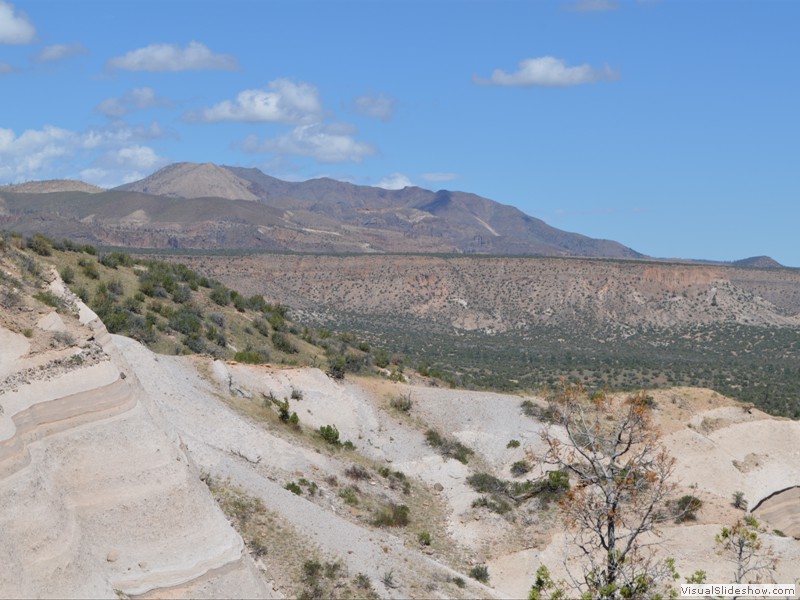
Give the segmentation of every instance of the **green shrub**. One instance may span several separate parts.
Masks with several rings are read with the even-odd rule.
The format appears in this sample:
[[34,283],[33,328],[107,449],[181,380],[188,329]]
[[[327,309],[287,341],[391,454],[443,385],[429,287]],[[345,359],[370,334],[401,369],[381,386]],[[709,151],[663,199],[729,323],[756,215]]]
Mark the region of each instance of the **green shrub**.
[[288,354],[294,354],[298,353],[298,349],[290,341],[285,335],[277,331],[274,331],[271,337],[273,345],[275,349]]
[[230,293],[228,289],[222,286],[216,286],[212,288],[209,297],[212,301],[218,305],[223,306],[227,306],[230,302]]
[[489,574],[487,565],[476,565],[470,570],[469,575],[474,579],[480,582],[484,583],[488,583],[489,579]]
[[58,311],[62,311],[66,308],[66,304],[64,300],[47,289],[46,291],[38,292],[32,296],[41,302],[58,310]]
[[372,524],[381,527],[399,527],[408,525],[410,518],[410,511],[409,507],[403,504],[399,505],[392,503],[378,510],[373,519]]
[[515,439],[511,439],[508,443],[506,447],[509,448],[517,448],[521,446],[520,441]]
[[70,284],[74,282],[75,272],[73,268],[66,264],[60,271],[60,276],[65,284]]
[[174,314],[168,319],[169,327],[176,331],[187,335],[192,334],[200,334],[202,327],[202,323],[200,318],[195,311],[188,307],[183,306]]
[[504,502],[503,497],[508,499],[517,504],[534,497],[538,498],[545,507],[552,501],[559,499],[569,488],[569,477],[565,471],[556,470],[548,472],[547,476],[535,481],[528,480],[522,482],[502,480],[488,473],[476,473],[469,476],[466,481],[476,492],[490,494],[491,498],[481,500],[479,505],[495,510],[495,506],[486,503],[490,501],[496,505],[502,506]]
[[431,534],[427,531],[419,532],[417,538],[420,545],[426,546],[430,546],[432,541]]
[[238,362],[249,364],[263,364],[269,360],[269,354],[262,350],[257,351],[255,350],[250,349],[242,351],[237,351],[234,355],[233,359]]
[[408,413],[412,409],[413,403],[410,392],[404,394],[400,394],[394,397],[390,401],[390,406],[395,409],[401,412]]
[[437,450],[445,459],[454,458],[463,464],[467,464],[469,456],[475,453],[473,450],[457,441],[445,438],[437,431],[433,429],[429,429],[426,433],[426,440],[429,445]]
[[389,365],[390,361],[390,357],[387,351],[381,348],[374,350],[373,355],[373,360],[374,364],[380,368],[385,368]]
[[182,304],[189,301],[191,298],[191,290],[187,285],[183,284],[178,284],[172,293],[172,299],[175,303]]
[[353,582],[357,588],[365,590],[369,590],[372,588],[372,584],[368,576],[362,573],[359,573],[354,577]]
[[283,487],[287,490],[297,495],[302,495],[302,490],[300,486],[296,483],[293,481],[288,483]]
[[317,584],[323,573],[323,566],[319,561],[313,560],[306,560],[303,565],[303,582],[307,585],[313,585]]
[[112,251],[111,253],[100,255],[99,262],[103,265],[116,270],[118,266],[132,267],[134,263],[130,255],[120,251]]
[[509,512],[512,508],[510,504],[503,499],[496,495],[490,496],[486,496],[484,495],[474,500],[471,506],[475,508],[485,508],[501,515]]
[[339,491],[339,496],[349,505],[355,506],[359,504],[358,493],[358,489],[354,486],[348,486]]
[[276,312],[270,315],[268,319],[270,325],[274,331],[283,331],[286,329],[286,325],[285,320],[282,314]]
[[526,474],[531,471],[531,466],[528,462],[524,460],[520,460],[513,463],[510,469],[511,474],[516,477],[519,477]]
[[330,361],[329,369],[325,372],[328,376],[337,381],[343,380],[345,376],[345,360],[343,356],[339,356]]
[[552,423],[557,419],[558,415],[556,408],[550,405],[544,408],[542,408],[529,400],[524,400],[520,406],[523,413],[527,416],[546,423]]
[[365,480],[370,479],[370,475],[368,471],[362,467],[358,465],[352,465],[344,471],[345,475],[351,479],[358,480]]
[[252,323],[255,330],[259,332],[263,337],[269,338],[270,334],[269,327],[266,321],[260,318],[255,318]]
[[684,495],[676,502],[676,511],[675,522],[680,523],[688,521],[695,521],[697,517],[696,513],[702,507],[703,503],[700,499],[692,495]]
[[339,432],[335,425],[326,425],[320,427],[318,431],[323,440],[332,445],[340,446],[339,436]]
[[196,333],[192,333],[184,337],[183,342],[184,346],[192,353],[197,354],[202,354],[209,351],[203,338]]
[[116,297],[120,296],[124,294],[124,287],[119,279],[113,279],[109,280],[107,286],[109,293]]
[[44,236],[37,233],[27,240],[27,247],[37,254],[43,256],[52,256],[52,249],[50,241]]
[[99,271],[96,264],[98,263],[86,260],[82,266],[82,270],[85,276],[91,279],[99,279]]

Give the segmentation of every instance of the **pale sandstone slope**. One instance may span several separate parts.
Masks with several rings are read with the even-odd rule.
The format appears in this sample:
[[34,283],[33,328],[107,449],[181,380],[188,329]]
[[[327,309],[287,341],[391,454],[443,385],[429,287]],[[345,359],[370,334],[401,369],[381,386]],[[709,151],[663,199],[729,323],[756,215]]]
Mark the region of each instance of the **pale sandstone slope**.
[[[430,489],[439,483],[448,521],[442,532],[469,564],[488,563],[492,587],[503,596],[524,597],[534,580],[536,568],[544,562],[558,573],[566,548],[561,526],[539,514],[535,506],[520,509],[513,522],[471,505],[479,495],[466,484],[468,474],[486,470],[510,479],[509,466],[528,452],[541,453],[540,422],[521,416],[518,396],[384,383],[362,378],[336,384],[316,369],[286,369],[206,362],[182,357],[155,357],[133,341],[118,341],[131,362],[146,371],[162,373],[159,378],[170,385],[149,385],[149,392],[176,428],[182,433],[193,456],[214,476],[228,477],[290,520],[318,547],[330,555],[343,557],[351,570],[362,570],[374,580],[391,568],[401,581],[432,579],[436,571],[427,558],[399,547],[397,536],[359,526],[336,506],[336,490],[325,487],[324,478],[332,474],[342,479],[348,456],[324,454],[289,440],[237,414],[214,399],[240,395],[259,403],[266,394],[288,398],[293,388],[303,392],[303,401],[291,402],[305,427],[312,429],[335,422],[343,439],[354,440],[360,453],[404,472]],[[696,494],[705,501],[696,524],[668,524],[664,529],[662,553],[675,558],[680,571],[686,575],[704,568],[714,581],[728,581],[730,568],[715,552],[714,534],[743,514],[731,506],[733,491],[743,490],[753,505],[764,496],[800,482],[797,460],[799,423],[770,417],[704,390],[680,389],[655,392],[656,418],[665,433],[664,442],[678,462],[674,481],[680,486],[675,495]],[[468,467],[454,460],[445,461],[424,442],[424,429],[432,426],[477,450]],[[788,582],[800,557],[799,542],[768,533],[764,538],[780,560],[776,580]],[[320,483],[321,495],[313,500],[288,494],[280,485],[301,475]],[[410,393],[415,404],[409,419],[388,408],[387,396]],[[779,527],[773,514],[760,515],[769,531]],[[404,595],[419,596],[419,586],[400,588]],[[507,449],[509,439],[521,440],[521,448]],[[395,590],[379,589],[380,593],[392,596]],[[757,465],[748,455],[758,453]]]
[[[5,310],[0,335],[0,510],[0,597],[113,597],[117,593],[135,595],[183,585],[187,596],[268,596],[244,551],[242,542],[217,507],[176,435],[166,429],[156,410],[143,393],[134,372],[118,354],[103,324],[84,306],[80,306],[81,321],[52,313],[40,315],[24,307]],[[59,348],[44,343],[55,331],[76,342]],[[31,341],[7,328],[32,323]]]

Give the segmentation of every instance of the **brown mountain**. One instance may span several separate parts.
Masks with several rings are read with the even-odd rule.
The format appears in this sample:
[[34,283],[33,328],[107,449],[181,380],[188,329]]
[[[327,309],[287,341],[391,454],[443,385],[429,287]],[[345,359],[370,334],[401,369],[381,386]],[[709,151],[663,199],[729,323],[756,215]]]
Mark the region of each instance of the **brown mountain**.
[[[267,176],[257,169],[227,167],[232,173],[251,182],[261,192],[262,202],[290,210],[303,210],[337,219],[353,226],[370,230],[386,230],[400,233],[409,238],[422,237],[438,238],[452,245],[456,252],[490,254],[566,255],[634,258],[642,255],[614,241],[596,239],[556,229],[514,207],[465,192],[442,190],[436,192],[413,186],[397,190],[355,185],[326,178],[315,179],[303,182],[286,182]],[[408,249],[414,251],[413,241]]]
[[561,231],[512,207],[470,193],[442,190],[436,192],[416,187],[393,190],[355,185],[326,178],[291,183],[265,175],[261,170],[219,166],[213,164],[175,163],[142,180],[97,195],[75,190],[44,194],[15,189],[0,190],[0,226],[24,232],[38,231],[102,244],[147,247],[222,248],[344,253],[407,252],[567,256],[634,258],[643,256],[617,242]]
[[758,268],[782,268],[783,265],[769,256],[756,256],[738,260],[733,262],[733,265],[741,267]]

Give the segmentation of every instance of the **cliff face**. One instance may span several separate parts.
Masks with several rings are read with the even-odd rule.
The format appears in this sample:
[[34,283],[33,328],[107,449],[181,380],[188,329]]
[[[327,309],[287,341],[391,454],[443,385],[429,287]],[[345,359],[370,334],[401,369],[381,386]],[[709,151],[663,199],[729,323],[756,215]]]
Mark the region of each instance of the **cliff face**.
[[731,267],[602,260],[498,257],[358,256],[339,257],[327,256],[256,255],[248,257],[183,257],[179,259],[250,294],[255,292],[315,315],[334,315],[344,312],[361,315],[405,317],[411,325],[423,317],[425,328],[434,326],[505,331],[539,325],[555,325],[567,323],[607,324],[612,323],[633,327],[669,327],[694,324],[733,323],[800,327],[800,271],[784,269],[760,270]]
[[117,593],[134,595],[176,588],[177,595],[204,596],[212,587],[221,596],[264,596],[264,588],[243,553],[243,543],[217,507],[177,435],[168,428],[99,319],[64,288],[54,273],[48,291],[67,300],[59,313],[37,302],[13,284],[24,280],[15,273],[15,265],[1,257],[4,275],[0,313],[0,507],[0,561],[3,565],[0,587],[1,597],[112,597]]

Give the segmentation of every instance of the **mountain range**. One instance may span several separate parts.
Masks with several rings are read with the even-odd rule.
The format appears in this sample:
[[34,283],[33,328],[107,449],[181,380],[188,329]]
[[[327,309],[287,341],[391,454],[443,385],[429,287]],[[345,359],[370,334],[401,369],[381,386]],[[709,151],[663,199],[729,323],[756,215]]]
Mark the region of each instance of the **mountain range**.
[[469,193],[445,190],[433,191],[415,187],[394,190],[356,185],[327,178],[298,182],[283,181],[267,175],[257,169],[221,166],[209,163],[174,163],[141,180],[101,192],[81,182],[40,182],[0,188],[0,226],[22,232],[41,232],[99,244],[139,247],[262,249],[280,251],[350,253],[415,252],[639,258],[643,255],[617,242],[593,238],[560,230],[511,206]]

